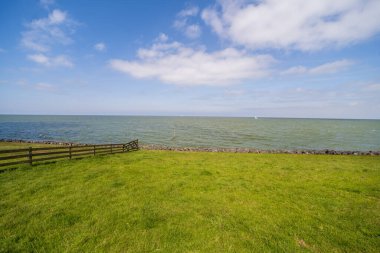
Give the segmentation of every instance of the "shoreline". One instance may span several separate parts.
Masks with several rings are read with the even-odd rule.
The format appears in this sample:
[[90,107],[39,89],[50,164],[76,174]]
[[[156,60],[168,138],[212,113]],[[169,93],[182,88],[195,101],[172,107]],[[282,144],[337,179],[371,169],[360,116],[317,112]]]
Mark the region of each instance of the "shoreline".
[[[242,153],[271,154],[296,154],[319,155],[349,155],[372,156],[380,156],[380,151],[346,151],[326,149],[318,150],[297,149],[291,150],[285,149],[269,150],[265,150],[253,148],[235,148],[201,147],[172,147],[163,145],[151,144],[141,144],[139,148],[143,150],[157,150],[168,151],[191,152],[207,152]],[[76,145],[84,146],[93,144],[87,144],[71,142],[53,141],[45,141],[27,140],[5,139],[0,139],[0,142],[21,143],[61,145],[65,146]]]

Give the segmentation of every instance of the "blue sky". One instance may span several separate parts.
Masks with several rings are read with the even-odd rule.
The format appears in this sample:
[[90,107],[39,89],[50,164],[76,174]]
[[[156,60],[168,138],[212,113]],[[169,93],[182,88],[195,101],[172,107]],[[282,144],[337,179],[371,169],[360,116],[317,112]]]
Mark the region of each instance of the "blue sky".
[[16,0],[12,1],[0,1],[0,114],[57,114],[132,115],[176,115],[347,118],[380,118],[380,4],[379,0],[339,0],[335,1],[273,0],[251,1],[240,0],[210,1],[103,1]]

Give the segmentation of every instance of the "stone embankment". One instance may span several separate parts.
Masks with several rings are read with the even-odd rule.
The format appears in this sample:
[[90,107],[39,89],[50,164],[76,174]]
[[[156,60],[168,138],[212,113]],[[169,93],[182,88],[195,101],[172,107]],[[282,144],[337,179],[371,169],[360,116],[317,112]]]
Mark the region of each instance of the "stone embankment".
[[82,145],[84,146],[89,144],[76,143],[72,142],[68,142],[52,141],[27,140],[23,140],[9,139],[0,139],[0,142],[7,142],[22,143],[39,144],[44,144],[61,145],[65,146],[76,145]]
[[[174,147],[159,145],[145,144],[141,145],[140,143],[139,148],[145,150],[160,150],[171,151],[194,152],[216,152],[239,153],[246,153],[269,154],[313,154],[320,155],[324,154],[335,155],[367,155],[376,156],[380,155],[380,151],[343,151],[327,149],[319,150],[287,150],[283,149],[275,150],[265,150],[250,148],[217,148],[195,147]],[[74,143],[70,142],[48,141],[21,140],[5,139],[0,139],[0,142],[7,142],[44,144],[63,145],[69,146],[70,145],[89,145],[91,144]]]
[[339,151],[327,149],[323,150],[263,150],[251,148],[215,148],[193,147],[173,147],[158,145],[140,145],[140,149],[149,150],[164,150],[173,151],[196,152],[217,152],[240,153],[246,153],[279,154],[317,154],[322,155],[320,154],[343,155],[380,155],[380,151]]

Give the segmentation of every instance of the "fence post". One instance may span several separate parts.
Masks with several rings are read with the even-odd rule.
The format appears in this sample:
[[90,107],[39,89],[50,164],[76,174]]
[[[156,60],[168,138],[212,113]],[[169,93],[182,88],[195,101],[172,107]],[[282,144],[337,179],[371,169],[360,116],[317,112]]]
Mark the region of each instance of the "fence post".
[[96,146],[94,144],[93,149],[93,153],[95,157],[96,151]]
[[29,147],[29,164],[32,165],[32,147]]
[[125,144],[123,144],[122,149],[124,153],[125,151]]
[[69,159],[72,159],[72,143],[70,143],[69,152]]
[[113,152],[113,145],[111,143],[110,147],[111,151],[111,155]]

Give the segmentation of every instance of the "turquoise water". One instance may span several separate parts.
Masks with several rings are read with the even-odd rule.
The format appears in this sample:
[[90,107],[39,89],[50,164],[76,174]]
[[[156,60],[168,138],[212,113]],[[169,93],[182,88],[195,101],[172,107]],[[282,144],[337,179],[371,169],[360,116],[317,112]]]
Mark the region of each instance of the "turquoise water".
[[144,144],[157,144],[173,146],[202,147],[245,147],[261,149],[322,149],[372,151],[380,149],[380,120],[341,120],[317,119],[243,118],[213,117],[161,117],[139,116],[38,116],[0,115],[0,139],[47,140],[87,143],[95,143],[124,142],[137,138]]

